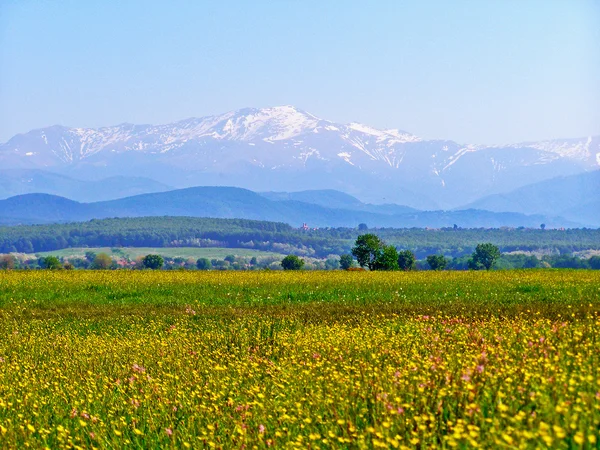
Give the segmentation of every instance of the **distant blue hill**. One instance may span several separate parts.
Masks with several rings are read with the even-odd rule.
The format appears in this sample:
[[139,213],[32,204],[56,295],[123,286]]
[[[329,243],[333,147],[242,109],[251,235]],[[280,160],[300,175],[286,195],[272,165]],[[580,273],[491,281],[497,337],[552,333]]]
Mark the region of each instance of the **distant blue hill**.
[[9,170],[0,170],[0,200],[19,195],[30,193],[45,193],[65,197],[82,202],[89,202],[109,200],[146,193],[167,191],[172,189],[172,187],[144,177],[117,176],[96,180],[90,180],[84,181],[67,176],[42,170],[32,169],[13,169]]
[[[303,198],[308,201],[298,201],[293,193],[290,200],[280,196],[275,200],[273,195],[262,195],[245,189],[229,187],[197,187],[164,192],[138,195],[117,200],[89,203],[81,203],[57,196],[45,194],[25,194],[0,201],[0,224],[26,224],[81,221],[114,217],[176,216],[255,219],[287,223],[297,227],[306,222],[310,227],[355,227],[362,222],[371,227],[450,227],[455,224],[467,228],[512,226],[537,227],[543,222],[549,227],[577,227],[581,224],[568,220],[540,215],[528,215],[517,213],[498,213],[473,209],[457,211],[406,211],[404,206],[393,205],[368,205],[354,202],[350,196],[339,196],[334,192],[299,194],[299,198]],[[326,207],[328,195],[333,204],[343,205],[347,208]]]
[[482,209],[496,212],[504,212],[508,211],[527,214],[537,214],[559,216],[593,227],[600,227],[600,169],[595,171],[564,177],[559,177],[533,184],[528,185],[507,193],[487,196],[469,204],[464,207]]

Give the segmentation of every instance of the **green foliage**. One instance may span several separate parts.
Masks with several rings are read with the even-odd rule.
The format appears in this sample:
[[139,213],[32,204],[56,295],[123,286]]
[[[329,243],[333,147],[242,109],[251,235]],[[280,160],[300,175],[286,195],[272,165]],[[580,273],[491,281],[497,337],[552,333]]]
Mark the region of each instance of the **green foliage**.
[[142,261],[144,267],[148,269],[155,270],[161,269],[162,268],[164,264],[164,260],[162,256],[153,254],[152,254],[145,256]]
[[298,256],[294,255],[287,255],[281,262],[281,266],[282,266],[284,270],[300,270],[303,268],[304,264],[304,260],[300,259]]
[[45,269],[54,270],[61,269],[62,265],[60,261],[57,257],[53,256],[48,256],[39,259],[39,264],[41,268]]
[[207,258],[199,258],[196,262],[196,267],[200,270],[207,270],[211,269],[212,266],[210,260]]
[[351,254],[342,254],[340,257],[340,268],[344,270],[348,270],[354,266],[354,260]]
[[375,270],[375,267],[377,258],[383,249],[385,244],[378,236],[369,233],[358,236],[356,240],[355,245],[352,249],[352,254],[356,259],[361,267],[367,267],[371,270]]
[[589,264],[590,268],[597,270],[600,270],[600,256],[592,256],[589,260]]
[[500,252],[497,246],[496,246],[491,243],[481,243],[483,244],[478,244],[475,250],[469,263],[469,268],[473,270],[482,270],[480,269],[490,270],[494,265],[496,261],[500,256]]
[[[282,223],[247,220],[179,217],[142,217],[94,220],[88,222],[45,225],[0,227],[0,253],[20,252],[31,253],[53,251],[65,248],[98,247],[112,248],[131,247],[206,247],[239,248],[297,254],[324,258],[333,254],[339,255],[350,252],[357,237],[364,233],[354,228],[326,228],[304,232]],[[389,245],[411,250],[421,260],[432,254],[443,254],[454,259],[472,254],[477,242],[489,242],[497,246],[504,254],[515,251],[566,254],[590,250],[600,250],[600,229],[570,229],[566,230],[540,229],[464,229],[448,227],[440,229],[407,228],[403,229],[377,229],[377,235]]]
[[445,255],[429,255],[426,259],[429,266],[431,270],[437,271],[445,269],[448,263],[448,260],[443,256]]
[[398,253],[398,261],[397,263],[399,268],[404,271],[410,271],[415,269],[416,265],[416,258],[413,252],[409,250],[405,250]]
[[388,246],[384,246],[378,253],[373,264],[372,270],[391,271],[398,270],[398,253],[396,249],[392,244]]
[[[90,268],[97,270],[105,270],[110,269],[113,263],[112,258],[108,254],[104,253],[99,253],[95,255],[92,263]],[[87,252],[86,255],[87,258]]]

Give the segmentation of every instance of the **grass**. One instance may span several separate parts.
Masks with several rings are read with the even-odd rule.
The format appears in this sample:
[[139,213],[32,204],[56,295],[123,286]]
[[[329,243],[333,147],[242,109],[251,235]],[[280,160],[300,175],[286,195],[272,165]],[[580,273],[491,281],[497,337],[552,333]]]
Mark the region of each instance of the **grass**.
[[241,447],[450,448],[597,448],[600,419],[600,273],[591,271],[535,271],[390,273],[307,272],[287,273],[33,271],[0,273],[0,447],[101,448],[237,448]]
[[165,248],[137,247],[120,247],[116,249],[105,247],[97,248],[69,248],[53,251],[36,253],[36,255],[43,256],[53,256],[69,258],[78,257],[84,257],[86,252],[91,251],[95,253],[107,253],[108,255],[125,257],[133,260],[138,257],[150,254],[158,254],[164,257],[176,258],[177,257],[197,259],[199,258],[218,259],[223,259],[229,255],[244,257],[255,257],[259,258],[274,257],[283,257],[278,253],[248,249],[232,248],[209,248],[187,247]]

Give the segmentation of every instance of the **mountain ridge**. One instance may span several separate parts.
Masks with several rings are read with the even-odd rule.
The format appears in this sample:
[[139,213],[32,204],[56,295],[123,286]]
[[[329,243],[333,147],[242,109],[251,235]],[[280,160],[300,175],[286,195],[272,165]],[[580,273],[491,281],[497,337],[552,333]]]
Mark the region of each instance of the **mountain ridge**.
[[391,129],[382,130],[360,123],[341,124],[320,118],[289,105],[269,108],[248,108],[216,115],[189,119],[162,125],[142,125],[124,124],[96,129],[55,126],[19,134],[0,146],[0,166],[7,169],[41,169],[83,179],[106,178],[112,176],[137,176],[141,173],[163,184],[179,188],[201,185],[231,185],[258,191],[299,191],[309,189],[339,189],[372,203],[397,203],[420,209],[449,209],[472,202],[484,196],[511,191],[527,184],[600,168],[600,136],[495,146],[460,144],[450,140],[426,140],[405,131]]

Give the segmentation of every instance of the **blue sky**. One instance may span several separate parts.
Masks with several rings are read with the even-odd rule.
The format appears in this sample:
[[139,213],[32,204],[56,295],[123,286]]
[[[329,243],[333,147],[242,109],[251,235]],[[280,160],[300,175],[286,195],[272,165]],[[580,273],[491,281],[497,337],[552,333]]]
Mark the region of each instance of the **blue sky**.
[[427,138],[448,138],[464,143],[499,143],[600,134],[600,2],[571,0],[383,1],[163,1],[65,1],[0,0],[0,142],[18,133],[53,124],[93,127],[123,123],[165,123],[189,117],[214,114],[249,106],[259,107],[290,104],[336,122],[360,121],[380,128],[400,128]]

